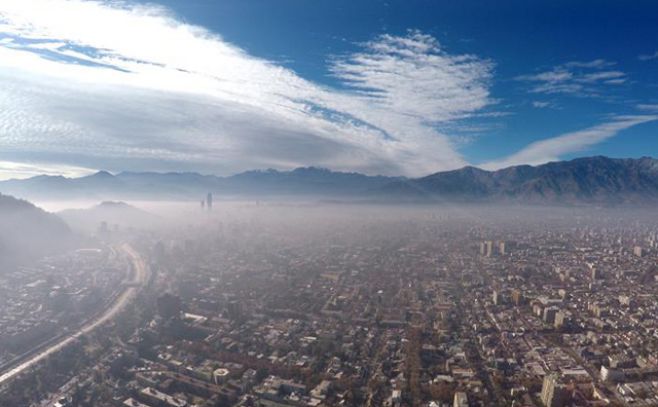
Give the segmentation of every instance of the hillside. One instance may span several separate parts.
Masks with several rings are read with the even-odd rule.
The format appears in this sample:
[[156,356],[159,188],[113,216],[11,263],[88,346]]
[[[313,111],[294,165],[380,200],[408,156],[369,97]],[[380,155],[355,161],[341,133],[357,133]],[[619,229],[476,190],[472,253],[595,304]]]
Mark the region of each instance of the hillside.
[[105,222],[110,229],[119,228],[151,228],[157,226],[160,220],[158,217],[148,212],[123,202],[106,201],[90,208],[82,209],[68,209],[57,213],[71,228],[84,232],[92,232],[97,231],[102,222]]
[[73,241],[73,236],[69,227],[57,216],[46,212],[26,201],[17,199],[10,196],[0,194],[0,266],[5,266],[19,262],[24,259],[57,251],[66,248]]

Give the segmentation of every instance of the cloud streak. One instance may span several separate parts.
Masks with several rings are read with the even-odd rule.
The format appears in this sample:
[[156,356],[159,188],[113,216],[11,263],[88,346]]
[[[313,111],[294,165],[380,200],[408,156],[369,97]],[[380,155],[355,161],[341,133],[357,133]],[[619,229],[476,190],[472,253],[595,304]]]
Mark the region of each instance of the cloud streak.
[[0,129],[0,159],[12,156],[92,168],[148,170],[181,169],[225,173],[260,167],[291,168],[302,165],[325,165],[337,169],[417,175],[465,165],[451,137],[437,130],[443,125],[466,119],[495,103],[488,92],[494,64],[473,55],[449,55],[433,37],[415,31],[403,36],[382,35],[362,45],[361,51],[333,59],[328,69],[344,86],[334,89],[305,79],[274,62],[255,57],[204,28],[183,23],[163,7],[112,1],[52,0],[6,0],[0,3]]
[[597,97],[603,95],[609,86],[620,85],[628,81],[627,75],[622,71],[610,69],[615,63],[600,59],[582,62],[578,61],[569,62],[556,66],[550,70],[534,74],[517,76],[516,80],[530,84],[530,92],[542,94],[559,94],[583,97]]
[[655,53],[649,54],[643,54],[638,56],[638,59],[641,61],[648,61],[656,59],[658,59],[658,51],[653,52]]
[[619,132],[640,124],[658,120],[658,115],[635,115],[633,116],[620,116],[611,121],[582,130],[531,143],[520,151],[501,160],[493,161],[483,164],[482,168],[493,170],[521,164],[537,165],[559,160],[565,155],[584,151],[593,146],[616,136]]
[[21,163],[9,161],[0,161],[0,180],[15,179],[24,178],[42,175],[74,177],[78,177],[91,174],[93,170],[86,168],[72,166],[58,165],[51,166],[50,169],[45,171],[41,166],[28,163]]

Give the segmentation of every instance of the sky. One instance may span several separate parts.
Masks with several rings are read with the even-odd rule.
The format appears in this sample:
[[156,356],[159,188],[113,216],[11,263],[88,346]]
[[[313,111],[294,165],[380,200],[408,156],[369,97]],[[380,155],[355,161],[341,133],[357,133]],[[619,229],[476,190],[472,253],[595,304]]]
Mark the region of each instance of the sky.
[[156,1],[0,0],[0,179],[23,178],[40,174],[78,176],[98,171],[188,171],[224,175],[268,167],[283,170],[309,166],[374,174],[418,176],[472,165],[491,170],[519,164],[534,165],[582,156],[601,155],[620,157],[658,156],[658,2],[649,1],[405,0],[162,0]]

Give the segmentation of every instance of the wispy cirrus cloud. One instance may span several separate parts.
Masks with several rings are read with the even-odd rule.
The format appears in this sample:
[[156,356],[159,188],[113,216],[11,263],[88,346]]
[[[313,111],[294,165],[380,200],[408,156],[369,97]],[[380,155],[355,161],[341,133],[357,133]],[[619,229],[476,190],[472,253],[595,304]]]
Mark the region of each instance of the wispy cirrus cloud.
[[653,52],[655,53],[647,54],[642,54],[638,56],[638,59],[641,61],[648,61],[656,59],[658,59],[658,51]]
[[554,67],[547,71],[531,74],[518,76],[516,80],[530,84],[530,93],[553,94],[559,94],[583,97],[601,96],[605,93],[608,86],[620,85],[628,82],[628,76],[622,71],[611,69],[616,63],[600,59],[589,61],[572,61]]
[[539,109],[544,108],[551,108],[555,107],[555,106],[552,102],[544,101],[532,101],[532,106]]
[[615,65],[615,63],[611,61],[608,61],[604,59],[595,59],[588,61],[571,61],[564,64],[563,65],[568,68],[581,68],[602,69],[607,68]]
[[41,165],[22,162],[0,161],[0,180],[15,179],[25,178],[34,176],[43,175],[74,177],[78,177],[91,174],[93,170],[87,168],[63,165],[51,165],[48,169],[44,169]]
[[485,163],[482,167],[488,169],[498,169],[521,164],[537,165],[559,160],[565,155],[584,151],[615,136],[622,131],[640,124],[658,120],[658,115],[632,115],[615,117],[610,121],[585,129],[534,142],[506,158]]
[[[473,55],[450,55],[442,51],[438,42],[433,37],[417,32],[412,32],[406,37],[398,37],[387,35],[380,36],[375,40],[364,44],[364,50],[333,62],[331,69],[332,73],[357,93],[361,98],[365,99],[381,108],[392,110],[408,118],[415,118],[426,123],[439,123],[469,117],[491,103],[488,86],[492,74],[493,64],[489,61],[483,60]],[[411,100],[421,103],[407,103]]]
[[206,29],[182,22],[166,8],[120,1],[45,0],[7,0],[0,3],[0,108],[0,159],[15,157],[93,168],[150,170],[185,169],[224,173],[264,167],[290,168],[302,165],[325,165],[337,169],[416,175],[465,165],[451,137],[437,130],[444,124],[453,124],[478,113],[495,102],[488,91],[494,64],[477,56],[448,54],[433,37],[414,31],[402,36],[382,35],[362,45],[362,51],[332,59],[329,69],[346,87],[337,89],[309,81],[273,61],[257,58]]
[[645,104],[640,104],[636,105],[637,110],[653,112],[658,112],[658,104],[644,103]]

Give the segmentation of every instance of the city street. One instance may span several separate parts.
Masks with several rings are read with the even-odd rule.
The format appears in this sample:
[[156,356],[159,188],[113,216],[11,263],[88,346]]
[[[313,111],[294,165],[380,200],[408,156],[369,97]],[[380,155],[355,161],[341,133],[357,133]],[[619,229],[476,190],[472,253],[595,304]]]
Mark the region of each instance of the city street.
[[115,317],[129,302],[133,300],[137,292],[141,286],[147,279],[147,272],[145,263],[139,254],[129,244],[123,244],[118,249],[127,255],[130,259],[132,265],[133,273],[131,284],[121,291],[104,311],[92,318],[81,326],[75,333],[64,335],[59,338],[52,339],[43,344],[32,351],[25,354],[5,371],[0,376],[0,385],[11,379],[40,362],[49,356],[61,350],[82,336],[91,332]]

